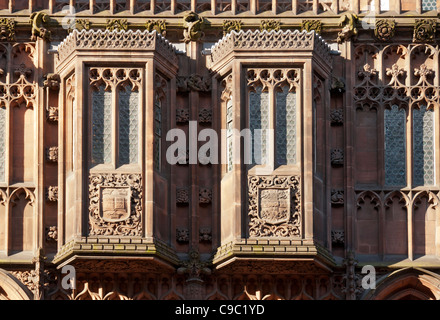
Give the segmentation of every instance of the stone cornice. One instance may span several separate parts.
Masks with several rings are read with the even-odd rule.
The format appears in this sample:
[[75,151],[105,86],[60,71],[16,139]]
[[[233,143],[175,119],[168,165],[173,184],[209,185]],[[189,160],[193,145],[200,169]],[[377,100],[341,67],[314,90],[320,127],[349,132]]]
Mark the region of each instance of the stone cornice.
[[232,52],[244,52],[249,51],[254,52],[263,50],[266,54],[275,51],[288,51],[292,50],[299,51],[312,51],[318,55],[330,66],[331,62],[330,48],[323,38],[313,31],[309,32],[305,31],[292,30],[266,31],[253,31],[249,30],[245,32],[241,30],[240,32],[232,31],[211,47],[211,59],[213,64],[222,60]]
[[57,63],[59,64],[66,60],[74,51],[101,51],[108,50],[112,52],[119,51],[156,51],[166,59],[168,63],[172,63],[173,65],[177,65],[177,60],[176,51],[173,45],[166,39],[155,31],[150,32],[146,30],[113,31],[105,30],[73,30],[60,44],[58,48]]

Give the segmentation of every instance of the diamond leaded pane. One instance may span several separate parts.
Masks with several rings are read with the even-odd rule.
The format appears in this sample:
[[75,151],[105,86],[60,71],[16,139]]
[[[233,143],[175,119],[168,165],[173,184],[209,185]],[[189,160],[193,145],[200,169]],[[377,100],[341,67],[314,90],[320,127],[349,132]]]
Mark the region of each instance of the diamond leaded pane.
[[249,120],[252,139],[252,164],[265,164],[267,149],[266,133],[269,127],[269,120],[268,116],[269,108],[269,92],[263,92],[261,85],[259,86],[253,91],[249,92]]
[[119,161],[120,165],[137,163],[138,155],[138,117],[139,91],[132,91],[132,86],[127,86],[124,90],[119,93]]
[[406,148],[405,119],[406,115],[404,109],[399,109],[397,105],[393,105],[390,109],[386,109],[384,118],[385,126],[385,185],[397,185],[399,186],[406,185]]
[[154,131],[155,135],[154,140],[154,166],[156,170],[160,171],[161,155],[161,147],[162,125],[162,102],[158,96],[156,96],[156,99],[154,109]]
[[437,10],[436,0],[422,0],[422,10],[425,11]]
[[6,139],[6,110],[4,107],[0,107],[0,181],[4,181],[5,179],[5,165]]
[[415,186],[426,185],[430,185],[434,184],[434,115],[432,110],[427,110],[426,106],[423,106],[419,109],[414,109],[413,114],[413,157],[414,161],[413,174],[413,181]]
[[277,165],[295,164],[296,160],[296,92],[289,92],[289,86],[284,86],[281,92],[277,92],[276,97],[276,161]]
[[233,130],[233,110],[232,99],[229,99],[227,103],[226,117],[227,141],[227,164],[228,162],[227,169],[229,171],[231,171],[233,167],[233,155],[232,150],[233,146],[232,142]]
[[92,163],[95,164],[111,163],[111,155],[112,151],[111,146],[112,124],[112,93],[104,90],[104,86],[100,86],[98,91],[93,91],[92,96]]

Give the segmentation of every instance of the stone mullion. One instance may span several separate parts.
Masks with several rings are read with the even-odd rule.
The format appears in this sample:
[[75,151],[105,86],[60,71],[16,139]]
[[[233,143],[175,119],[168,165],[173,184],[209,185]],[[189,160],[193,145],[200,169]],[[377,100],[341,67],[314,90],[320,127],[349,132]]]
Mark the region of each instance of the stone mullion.
[[[355,245],[355,218],[354,213],[356,210],[356,206],[354,202],[355,194],[355,180],[354,176],[355,164],[353,160],[354,158],[354,137],[353,132],[355,127],[356,109],[353,107],[354,103],[353,90],[355,83],[352,76],[356,67],[353,59],[351,63],[347,63],[345,69],[346,88],[347,88],[345,99],[345,110],[344,127],[345,163],[344,172],[345,170],[344,206],[345,251],[347,252],[354,251]],[[346,41],[341,51],[344,57],[351,57],[353,52],[353,45],[351,41]]]
[[[44,247],[44,227],[45,185],[45,178],[46,174],[45,169],[45,148],[44,144],[45,122],[45,111],[48,106],[49,100],[49,87],[46,91],[46,102],[45,100],[44,87],[40,86],[37,91],[36,103],[33,107],[35,112],[34,118],[35,120],[35,128],[34,145],[36,146],[34,156],[34,181],[36,185],[36,192],[37,200],[34,205],[37,218],[34,225],[34,237],[33,241],[34,245],[34,249],[41,247]],[[36,55],[34,64],[36,65],[37,69],[35,76],[37,80],[42,79],[47,64],[45,60],[47,49],[47,42],[39,37],[36,43]],[[44,106],[41,108],[37,108],[37,106]]]
[[298,0],[292,0],[292,12],[295,16],[298,12]]

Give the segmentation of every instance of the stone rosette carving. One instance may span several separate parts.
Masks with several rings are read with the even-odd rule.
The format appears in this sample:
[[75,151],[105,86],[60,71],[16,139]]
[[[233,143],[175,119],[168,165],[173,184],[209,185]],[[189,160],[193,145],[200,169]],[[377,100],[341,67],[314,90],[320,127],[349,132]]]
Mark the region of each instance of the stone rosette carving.
[[183,17],[184,34],[183,32],[184,38],[184,42],[197,41],[201,39],[204,33],[203,32],[206,23],[205,18],[199,16],[196,12],[190,12]]
[[331,110],[330,117],[331,125],[334,126],[338,126],[343,125],[344,119],[344,113],[342,107],[341,109],[337,109]]
[[48,186],[46,190],[46,200],[52,202],[56,202],[58,199],[58,186]]
[[212,110],[207,108],[202,108],[199,112],[199,122],[202,123],[208,124],[212,122]]
[[142,198],[143,194],[142,181],[142,174],[125,174],[103,173],[101,174],[90,174],[89,179],[89,235],[109,235],[132,236],[138,236],[142,235]]
[[212,240],[212,232],[211,227],[200,227],[199,232],[199,241],[202,242],[211,242]]
[[188,228],[185,228],[179,227],[177,228],[176,229],[176,241],[179,242],[184,243],[189,242],[189,232]]
[[14,41],[15,37],[15,28],[16,22],[14,19],[4,18],[0,18],[0,41]]
[[158,33],[165,37],[166,35],[166,24],[165,20],[161,19],[163,20],[147,20],[147,22],[145,24],[146,29],[150,32],[152,32],[154,29]]
[[242,21],[240,20],[223,20],[222,26],[223,30],[223,35],[225,35],[231,32],[231,31],[235,31],[237,32],[241,30],[243,25]]
[[46,148],[46,160],[49,162],[57,163],[58,161],[58,148],[57,146],[54,146]]
[[203,205],[204,204],[208,204],[212,202],[212,191],[210,188],[202,187],[203,188],[199,188],[199,203]]
[[416,19],[415,21],[413,38],[413,42],[432,42],[435,40],[436,28],[436,20],[434,19]]
[[379,19],[378,21],[377,19],[375,26],[374,33],[377,39],[381,41],[389,41],[394,37],[395,33],[395,21],[391,19]]
[[267,30],[265,31],[270,31],[274,30],[275,31],[279,31],[281,26],[281,21],[279,20],[269,19],[267,20],[261,20],[260,25],[260,31]]
[[249,208],[248,212],[249,218],[249,237],[301,237],[301,215],[300,192],[300,178],[297,176],[248,176],[248,188]]
[[179,187],[177,188],[176,189],[176,204],[181,205],[188,205],[189,203],[189,193],[187,188],[183,187]]
[[177,109],[176,110],[176,123],[185,123],[189,122],[189,112],[188,108],[179,108]]
[[336,148],[331,150],[331,164],[334,166],[342,166],[344,163],[344,152],[342,149]]
[[50,20],[50,16],[46,13],[45,13],[41,11],[39,12],[35,12],[31,14],[30,18],[31,28],[32,32],[31,41],[35,41],[38,39],[36,38],[41,38],[45,40],[50,41],[51,37],[51,32],[46,28],[47,24]]
[[322,29],[322,22],[319,20],[303,20],[301,24],[301,30],[305,30],[308,32],[312,31],[313,30],[317,33],[321,33]]
[[332,244],[337,246],[340,245],[344,245],[345,241],[345,234],[344,230],[332,230],[331,232],[331,236]]
[[338,206],[339,205],[343,205],[344,203],[344,190],[340,189],[332,189],[331,192],[331,204],[334,205]]

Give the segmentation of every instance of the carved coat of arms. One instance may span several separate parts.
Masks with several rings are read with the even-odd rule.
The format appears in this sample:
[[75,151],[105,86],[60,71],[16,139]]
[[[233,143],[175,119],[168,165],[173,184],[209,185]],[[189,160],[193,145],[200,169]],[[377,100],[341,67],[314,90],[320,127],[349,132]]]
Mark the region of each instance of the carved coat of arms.
[[124,220],[128,218],[130,214],[130,192],[129,188],[103,188],[101,191],[101,215],[103,220],[111,222],[115,222]]

